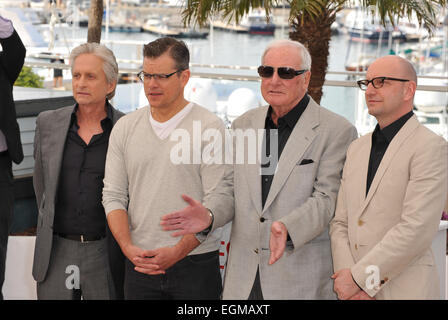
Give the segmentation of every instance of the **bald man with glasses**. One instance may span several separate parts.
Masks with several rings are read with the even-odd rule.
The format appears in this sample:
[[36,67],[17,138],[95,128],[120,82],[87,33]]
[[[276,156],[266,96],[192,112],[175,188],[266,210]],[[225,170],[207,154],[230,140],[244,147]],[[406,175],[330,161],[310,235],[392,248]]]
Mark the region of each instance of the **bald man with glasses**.
[[447,142],[421,124],[413,113],[413,100],[417,85],[417,77],[413,66],[405,59],[395,56],[386,56],[378,59],[369,67],[365,80],[358,81],[359,88],[364,91],[369,114],[375,117],[378,123],[374,131],[356,140],[349,147],[338,197],[335,216],[330,225],[330,231],[335,275],[334,289],[340,299],[440,299],[439,282],[431,244],[438,230],[439,222],[447,197],[447,179],[448,155]]
[[[179,229],[179,234],[198,232],[208,227],[212,231],[232,220],[232,228],[223,295],[223,299],[336,299],[333,289],[331,252],[328,225],[334,214],[335,203],[341,177],[341,172],[348,146],[357,136],[356,129],[345,119],[318,105],[307,93],[310,78],[311,58],[306,48],[296,41],[282,40],[271,43],[266,49],[262,57],[262,65],[257,69],[261,79],[261,93],[269,105],[248,111],[232,123],[234,131],[266,130],[261,158],[269,161],[234,163],[234,189],[235,211],[224,215],[214,214],[213,220],[209,217],[208,212],[201,203],[192,201],[190,206],[179,212],[175,212],[164,217],[162,223],[167,230]],[[236,144],[233,149],[238,151],[240,146]]]

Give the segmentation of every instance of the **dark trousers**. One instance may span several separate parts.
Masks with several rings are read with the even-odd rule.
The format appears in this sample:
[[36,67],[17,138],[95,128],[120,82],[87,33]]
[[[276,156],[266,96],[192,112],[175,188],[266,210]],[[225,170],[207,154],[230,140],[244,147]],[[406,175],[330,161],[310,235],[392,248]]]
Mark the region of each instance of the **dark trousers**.
[[120,300],[124,300],[124,284],[125,266],[126,258],[122,252],[121,249],[112,234],[106,222],[106,234],[108,250],[109,264],[111,272],[115,290],[115,299]]
[[13,187],[12,164],[10,157],[6,154],[0,155],[0,300],[4,300],[1,291],[4,281],[8,238],[13,216],[14,192]]
[[253,286],[248,298],[248,300],[264,300],[261,287],[261,284],[259,272],[259,268],[257,268],[256,278],[255,278]]
[[178,262],[166,271],[165,275],[148,275],[134,271],[134,265],[128,259],[126,262],[124,290],[125,290],[125,299],[130,300],[196,300],[219,299],[222,291],[222,283],[219,265],[219,251],[215,251],[202,254],[188,256]]

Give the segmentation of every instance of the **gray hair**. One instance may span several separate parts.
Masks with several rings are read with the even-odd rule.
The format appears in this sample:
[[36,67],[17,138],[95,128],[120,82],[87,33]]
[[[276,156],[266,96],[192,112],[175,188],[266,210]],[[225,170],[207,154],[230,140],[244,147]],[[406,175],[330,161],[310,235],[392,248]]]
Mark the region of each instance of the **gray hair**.
[[262,57],[261,61],[263,65],[263,63],[265,56],[269,50],[273,48],[286,47],[290,47],[299,49],[300,55],[300,59],[302,64],[300,68],[303,69],[310,70],[312,61],[311,56],[307,48],[301,43],[297,41],[287,40],[288,39],[283,39],[281,40],[275,40],[268,44],[268,45],[264,51]]
[[[115,57],[112,51],[105,46],[97,43],[85,43],[80,45],[72,50],[69,58],[72,72],[73,74],[73,69],[74,63],[77,57],[82,54],[92,54],[102,59],[103,62],[102,67],[106,77],[107,82],[109,83],[117,82],[118,78],[118,65]],[[109,100],[113,98],[115,94],[115,87],[114,90],[105,97]]]

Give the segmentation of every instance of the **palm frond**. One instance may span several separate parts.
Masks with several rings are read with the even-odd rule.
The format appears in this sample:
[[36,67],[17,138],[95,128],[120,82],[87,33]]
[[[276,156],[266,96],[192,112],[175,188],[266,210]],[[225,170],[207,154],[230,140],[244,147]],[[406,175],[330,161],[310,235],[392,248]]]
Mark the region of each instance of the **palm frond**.
[[208,19],[212,17],[219,16],[228,21],[234,20],[238,23],[241,17],[248,13],[251,8],[264,8],[267,17],[269,16],[273,5],[278,3],[278,0],[222,0],[218,1],[214,0],[187,0],[182,13],[182,18],[185,24],[189,24],[194,20],[201,26],[207,23]]
[[388,20],[395,26],[399,18],[406,18],[411,19],[415,15],[420,25],[423,25],[431,34],[437,25],[437,12],[443,7],[447,5],[447,0],[428,0],[424,1],[420,0],[402,0],[398,1],[390,0],[363,0],[361,5],[373,13],[378,15],[382,24],[385,25]]

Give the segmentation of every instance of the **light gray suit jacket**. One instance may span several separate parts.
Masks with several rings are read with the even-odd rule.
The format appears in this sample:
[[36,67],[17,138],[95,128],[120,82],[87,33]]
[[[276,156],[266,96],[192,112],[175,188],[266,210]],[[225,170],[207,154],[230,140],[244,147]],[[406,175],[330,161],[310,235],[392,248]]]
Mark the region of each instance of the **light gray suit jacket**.
[[[71,116],[75,106],[69,106],[55,110],[47,111],[40,113],[36,121],[36,126],[34,142],[34,155],[35,163],[33,181],[38,209],[38,217],[33,267],[33,276],[36,281],[40,282],[44,280],[48,269],[52,247],[53,229],[55,206],[58,184],[65,143],[70,124]],[[112,107],[112,119],[113,125],[124,114]]]
[[[224,299],[248,299],[259,266],[262,293],[265,299],[336,299],[331,278],[332,272],[332,264],[328,225],[333,216],[346,152],[349,145],[357,136],[356,129],[347,120],[320,106],[311,99],[303,114],[295,126],[281,155],[264,208],[262,209],[260,164],[258,160],[256,164],[234,164],[234,181],[235,213],[226,217],[216,216],[213,229],[233,219],[223,296]],[[274,265],[267,265],[270,256],[269,243],[271,225],[273,221],[282,221],[287,228],[292,241],[287,247],[283,256]],[[234,129],[264,129],[268,107],[261,107],[247,112],[233,122]],[[305,159],[312,164],[300,164]]]

